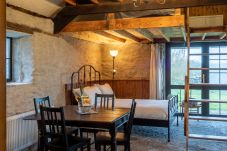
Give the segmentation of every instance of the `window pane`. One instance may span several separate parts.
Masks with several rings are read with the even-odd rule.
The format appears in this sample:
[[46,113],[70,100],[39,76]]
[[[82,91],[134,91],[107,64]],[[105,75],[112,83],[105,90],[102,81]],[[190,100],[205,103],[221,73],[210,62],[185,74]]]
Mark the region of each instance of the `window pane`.
[[214,71],[216,72],[214,72],[210,71],[209,79],[209,83],[214,84],[219,84],[219,72]]
[[227,55],[220,55],[220,59],[227,59]]
[[10,51],[11,47],[10,49],[11,44],[10,43],[10,39],[8,37],[6,40],[6,58],[10,58]]
[[178,48],[171,48],[171,85],[184,85],[184,79],[186,74],[187,68],[187,51],[184,47],[180,47]]
[[221,73],[220,74],[220,84],[227,84],[227,72],[223,72]]
[[193,68],[201,68],[201,56],[190,56],[190,67]]
[[202,99],[201,98],[201,90],[191,90],[190,93],[190,98]]
[[220,46],[220,53],[227,53],[227,46]]
[[227,68],[227,60],[220,60],[220,68]]
[[219,46],[212,46],[210,47],[209,48],[209,53],[219,53]]
[[201,54],[201,47],[194,47],[190,49],[190,54]]
[[[210,114],[217,115],[219,115],[221,110],[221,108],[219,107],[221,107],[219,103],[210,103],[209,107],[210,111]],[[209,93],[209,98],[212,100],[220,100],[220,91],[218,90],[210,90]]]
[[210,60],[209,63],[209,67],[212,68],[219,68],[219,60]]
[[190,73],[190,83],[193,84],[197,84],[201,83],[202,80],[201,75],[201,70],[191,70]]
[[178,107],[179,105],[178,110],[180,114],[181,111],[181,106],[182,102],[184,99],[184,89],[171,89],[171,94],[174,95],[178,95]]
[[6,59],[6,79],[10,79],[10,59]]
[[[224,103],[220,104],[221,108],[221,115],[227,115],[227,103]],[[221,90],[221,100],[227,100],[227,90]]]
[[209,59],[219,59],[220,56],[218,55],[211,55],[210,54]]

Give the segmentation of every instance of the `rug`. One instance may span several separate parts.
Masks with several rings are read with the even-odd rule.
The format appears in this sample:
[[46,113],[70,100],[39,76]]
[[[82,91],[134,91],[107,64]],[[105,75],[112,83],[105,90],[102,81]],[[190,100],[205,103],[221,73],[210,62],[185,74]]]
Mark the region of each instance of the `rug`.
[[[134,151],[184,151],[185,149],[185,139],[183,125],[183,120],[180,120],[178,128],[175,123],[172,127],[171,134],[171,141],[167,143],[167,129],[165,128],[150,127],[140,126],[135,126],[133,127],[133,131],[131,137],[131,150]],[[190,133],[195,133],[207,135],[214,135],[227,136],[227,123],[225,122],[221,122],[199,121],[190,121]],[[189,139],[189,150],[192,151],[227,151],[227,142],[223,142],[213,141],[203,140]],[[121,148],[120,146],[119,150],[123,150],[122,146]]]

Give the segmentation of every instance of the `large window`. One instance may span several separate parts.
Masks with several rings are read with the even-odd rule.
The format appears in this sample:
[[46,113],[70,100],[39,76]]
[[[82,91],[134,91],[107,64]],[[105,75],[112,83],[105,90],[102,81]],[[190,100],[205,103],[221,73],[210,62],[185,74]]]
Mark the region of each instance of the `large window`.
[[10,38],[6,38],[6,76],[7,82],[12,81],[12,39]]
[[[227,96],[227,47],[226,43],[194,43],[191,45],[189,58],[190,66],[190,84],[196,84],[191,86],[190,93],[191,98],[205,99],[220,100],[225,100],[226,102]],[[171,93],[179,96],[180,104],[184,99],[184,83],[185,77],[187,70],[187,54],[188,54],[186,46],[182,44],[170,44],[167,51],[167,69],[166,73],[167,81],[167,94]],[[206,115],[227,115],[227,104],[221,103],[203,103],[199,114]],[[210,83],[214,85],[205,86],[200,85],[204,83]]]

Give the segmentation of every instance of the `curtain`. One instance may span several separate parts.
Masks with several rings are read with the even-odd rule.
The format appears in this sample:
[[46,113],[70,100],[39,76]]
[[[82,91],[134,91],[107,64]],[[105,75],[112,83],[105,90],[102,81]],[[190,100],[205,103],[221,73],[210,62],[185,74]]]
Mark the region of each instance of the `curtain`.
[[153,99],[165,99],[166,94],[165,93],[165,44],[152,44],[151,47],[151,51],[150,68],[150,98]]

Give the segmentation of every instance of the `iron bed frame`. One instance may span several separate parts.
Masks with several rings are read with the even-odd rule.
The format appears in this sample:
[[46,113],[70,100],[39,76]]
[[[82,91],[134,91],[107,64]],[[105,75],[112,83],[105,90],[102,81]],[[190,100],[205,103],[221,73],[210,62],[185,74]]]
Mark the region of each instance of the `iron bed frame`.
[[[70,83],[71,92],[70,94],[71,104],[75,104],[75,99],[73,94],[72,91],[75,88],[79,88],[81,85],[86,86],[90,86],[94,84],[100,84],[101,80],[100,79],[101,75],[99,71],[98,71],[91,65],[82,65],[84,66],[80,67],[78,71],[72,73],[71,78],[71,85]],[[168,142],[170,142],[171,124],[172,126],[174,122],[177,117],[177,127],[178,125],[178,97],[176,94],[175,96],[171,96],[171,97],[168,101],[168,120],[151,119],[139,118],[134,118],[133,124],[135,125],[146,126],[163,127],[168,128]],[[88,75],[87,77],[87,73],[88,71]]]

